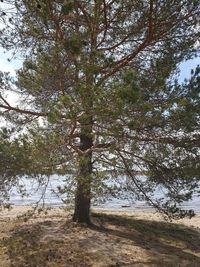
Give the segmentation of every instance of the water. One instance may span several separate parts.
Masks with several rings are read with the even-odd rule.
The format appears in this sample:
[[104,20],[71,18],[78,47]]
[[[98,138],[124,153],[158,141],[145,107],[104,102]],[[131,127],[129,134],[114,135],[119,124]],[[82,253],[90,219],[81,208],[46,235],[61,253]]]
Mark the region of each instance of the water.
[[[43,192],[44,192],[45,186],[40,186],[38,189],[36,183],[26,180],[22,180],[21,184],[23,184],[27,187],[27,191],[30,195],[27,197],[22,198],[20,193],[14,188],[11,193],[11,197],[10,199],[13,204],[18,205],[31,205],[37,202],[40,198]],[[127,210],[140,209],[152,209],[146,203],[145,201],[133,201],[111,198],[102,204],[95,204],[95,208],[99,208],[116,210],[121,209]],[[51,191],[56,189],[58,185],[62,186],[65,182],[63,177],[59,177],[55,175],[51,177],[48,187],[46,189],[45,197],[45,201],[46,205],[55,206],[63,206],[63,203],[59,196],[55,193]],[[194,195],[193,199],[188,202],[183,203],[182,207],[186,209],[192,209],[196,212],[200,212],[200,197]],[[156,197],[161,197],[158,191]]]

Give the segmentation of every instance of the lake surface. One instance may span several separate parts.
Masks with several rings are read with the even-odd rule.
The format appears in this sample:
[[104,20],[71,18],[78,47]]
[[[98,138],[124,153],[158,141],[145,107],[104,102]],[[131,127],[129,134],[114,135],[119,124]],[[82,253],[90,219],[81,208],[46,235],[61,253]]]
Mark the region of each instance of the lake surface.
[[[37,191],[37,184],[33,182],[27,181],[29,180],[24,180],[22,184],[24,183],[27,188],[27,192],[31,195],[22,198],[20,193],[14,188],[11,193],[11,197],[10,199],[13,204],[18,205],[31,205],[37,202],[40,198],[44,190],[44,186],[41,186]],[[135,201],[125,200],[113,198],[110,198],[104,203],[95,204],[95,208],[101,208],[115,210],[122,209],[126,210],[141,209],[153,209],[147,205],[145,201]],[[55,206],[63,206],[63,202],[57,194],[51,191],[56,189],[58,185],[62,186],[64,183],[64,178],[55,175],[50,178],[49,184],[46,190],[45,201],[46,205]],[[196,212],[200,212],[200,196],[194,195],[193,199],[183,204],[182,207],[186,209],[192,209]],[[157,197],[160,197],[159,193],[157,193]]]

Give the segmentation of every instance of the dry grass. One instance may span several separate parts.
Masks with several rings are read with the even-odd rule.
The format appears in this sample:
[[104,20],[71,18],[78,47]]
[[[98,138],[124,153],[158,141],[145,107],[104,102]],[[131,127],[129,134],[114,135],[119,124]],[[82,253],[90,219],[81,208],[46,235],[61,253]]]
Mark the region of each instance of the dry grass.
[[0,229],[1,234],[0,245],[0,266],[3,267],[71,267],[120,267],[131,266],[140,267],[153,266],[164,267],[200,267],[200,229],[167,222],[144,219],[133,216],[125,215],[107,214],[99,213],[93,214],[93,226],[88,228],[83,225],[81,226],[71,221],[71,214],[62,212],[38,217],[32,219],[26,223],[21,220],[11,219],[6,217],[0,219]]

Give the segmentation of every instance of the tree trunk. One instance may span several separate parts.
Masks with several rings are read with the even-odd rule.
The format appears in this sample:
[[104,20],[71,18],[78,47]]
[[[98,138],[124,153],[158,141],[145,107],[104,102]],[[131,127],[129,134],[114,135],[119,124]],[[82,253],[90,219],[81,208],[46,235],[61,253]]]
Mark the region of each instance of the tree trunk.
[[[74,212],[73,221],[77,221],[75,222],[90,224],[90,215],[91,193],[91,186],[92,164],[92,152],[90,152],[86,154],[79,157],[79,174],[77,178],[77,185],[75,199],[75,208]],[[80,147],[82,151],[86,151],[86,150],[91,148],[92,144],[92,139],[91,135],[88,134],[88,130],[87,133],[81,134],[80,141]]]
[[[90,224],[90,216],[91,194],[92,167],[92,151],[86,152],[92,147],[93,143],[93,130],[92,132],[93,124],[93,118],[91,114],[91,111],[93,107],[93,94],[94,76],[93,69],[86,73],[86,83],[87,87],[84,88],[84,92],[82,96],[82,101],[83,109],[85,112],[84,116],[80,120],[81,128],[80,143],[80,147],[81,151],[85,152],[85,153],[79,157],[79,173],[77,179],[77,185],[75,199],[75,208],[74,212],[73,221],[83,223]],[[96,47],[96,43],[91,44],[92,48],[91,49],[91,54],[89,60],[92,67],[95,61],[95,57],[92,51],[93,51],[93,46]]]

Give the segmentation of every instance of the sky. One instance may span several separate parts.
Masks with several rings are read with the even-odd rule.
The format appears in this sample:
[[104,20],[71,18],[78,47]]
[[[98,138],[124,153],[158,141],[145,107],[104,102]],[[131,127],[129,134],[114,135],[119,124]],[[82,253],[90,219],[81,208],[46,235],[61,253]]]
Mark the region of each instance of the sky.
[[15,76],[15,70],[20,68],[22,66],[22,62],[21,61],[16,59],[12,59],[10,63],[8,60],[10,58],[12,58],[12,54],[7,52],[5,54],[4,51],[1,47],[0,49],[0,71],[9,72],[11,76]]
[[192,69],[193,69],[198,65],[200,65],[200,57],[197,57],[199,58],[195,58],[187,61],[182,62],[179,67],[180,69],[180,74],[179,81],[184,81],[184,79],[190,78],[191,70]]

